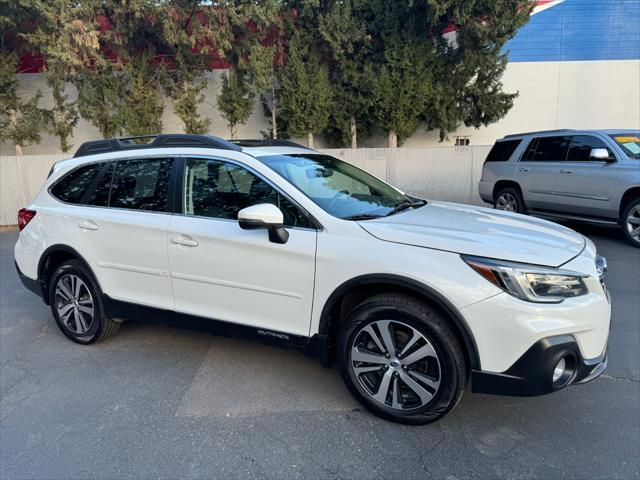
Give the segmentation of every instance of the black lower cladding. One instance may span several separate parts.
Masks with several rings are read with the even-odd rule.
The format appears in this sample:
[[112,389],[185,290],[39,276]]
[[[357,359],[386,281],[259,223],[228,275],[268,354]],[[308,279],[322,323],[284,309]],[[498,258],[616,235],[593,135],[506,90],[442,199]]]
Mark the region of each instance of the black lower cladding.
[[112,318],[117,318],[164,323],[173,327],[209,332],[223,337],[257,340],[266,344],[295,349],[307,355],[318,358],[324,366],[328,366],[327,353],[327,337],[322,335],[316,335],[309,337],[264,329],[181,313],[169,310],[155,308],[113,299],[105,294],[103,298],[107,315]]
[[[606,350],[599,358],[584,360],[581,355],[579,347],[574,337],[570,335],[560,335],[541,339],[533,345],[504,373],[496,373],[472,370],[472,392],[517,396],[534,396],[550,393],[570,384],[585,383],[598,377],[606,370],[607,364]],[[555,367],[562,358],[567,358],[566,365],[574,370],[571,377],[560,386],[554,385],[552,379]]]
[[20,269],[16,262],[14,262],[16,270],[20,279],[22,283],[27,289],[36,294],[42,298],[43,296],[43,291],[41,281],[32,279],[23,274]]

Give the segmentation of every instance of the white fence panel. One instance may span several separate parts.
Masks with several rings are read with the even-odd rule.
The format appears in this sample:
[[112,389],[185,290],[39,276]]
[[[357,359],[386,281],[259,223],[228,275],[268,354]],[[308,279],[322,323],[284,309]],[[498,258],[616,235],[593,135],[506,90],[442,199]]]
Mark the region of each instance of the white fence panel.
[[[396,148],[329,149],[320,151],[340,158],[369,172],[406,192],[423,198],[471,204],[482,205],[477,190],[477,184],[480,178],[483,163],[491,146]],[[46,155],[0,156],[0,225],[11,225],[17,223],[16,214],[19,209],[29,204],[42,186],[53,163],[70,156],[59,154]]]

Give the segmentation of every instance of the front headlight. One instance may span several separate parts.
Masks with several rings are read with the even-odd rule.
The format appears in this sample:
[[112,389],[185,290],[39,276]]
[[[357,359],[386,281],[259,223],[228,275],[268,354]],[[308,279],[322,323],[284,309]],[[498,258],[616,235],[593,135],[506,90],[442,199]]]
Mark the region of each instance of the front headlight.
[[462,259],[473,269],[489,281],[513,296],[526,301],[541,303],[560,303],[566,298],[574,297],[587,294],[589,290],[583,280],[587,275],[556,268],[548,268],[525,264],[462,255]]

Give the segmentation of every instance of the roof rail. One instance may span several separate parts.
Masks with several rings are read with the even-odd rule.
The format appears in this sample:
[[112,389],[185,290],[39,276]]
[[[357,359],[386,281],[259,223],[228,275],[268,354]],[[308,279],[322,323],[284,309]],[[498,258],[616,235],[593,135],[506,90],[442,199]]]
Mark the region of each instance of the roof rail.
[[536,131],[513,134],[506,135],[502,138],[506,138],[515,137],[528,135],[543,134],[551,133],[572,132],[576,130],[571,129],[555,129],[553,130],[548,130]]
[[241,147],[245,147],[249,148],[254,147],[264,147],[279,146],[288,147],[309,148],[299,144],[288,140],[278,139],[266,138],[264,139],[248,139],[230,140],[230,142]]
[[[155,148],[188,147],[211,148],[237,151],[241,151],[241,148],[221,138],[210,135],[182,134],[158,134],[156,135],[148,135],[124,137],[91,141],[82,143],[74,155],[74,158],[89,155],[119,151],[144,149]],[[136,143],[137,140],[145,140],[147,139],[154,139],[145,143]]]

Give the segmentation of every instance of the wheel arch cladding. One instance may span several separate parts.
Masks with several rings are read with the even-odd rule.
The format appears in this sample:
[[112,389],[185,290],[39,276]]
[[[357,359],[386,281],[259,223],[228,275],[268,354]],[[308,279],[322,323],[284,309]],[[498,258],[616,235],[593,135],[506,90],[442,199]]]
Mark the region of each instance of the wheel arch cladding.
[[451,323],[455,329],[461,341],[471,369],[480,369],[480,360],[475,339],[465,320],[459,312],[450,302],[434,289],[415,280],[396,275],[386,274],[368,274],[351,279],[336,288],[325,303],[321,315],[318,334],[329,337],[329,344],[333,347],[342,321],[350,311],[367,298],[380,293],[401,293],[408,294],[439,310]]
[[639,197],[640,197],[640,186],[636,186],[638,187],[633,187],[626,190],[621,198],[618,215],[621,219],[623,212],[630,202]]
[[499,191],[505,188],[517,188],[522,194],[522,190],[520,186],[516,181],[510,180],[500,180],[495,183],[492,194],[492,198],[494,202]]
[[59,244],[48,247],[41,256],[38,265],[38,279],[42,285],[43,297],[44,302],[49,305],[49,284],[51,276],[58,266],[69,260],[77,260],[81,262],[90,274],[92,279],[102,292],[101,288],[96,276],[86,260],[83,258],[81,254],[71,247],[65,245]]

